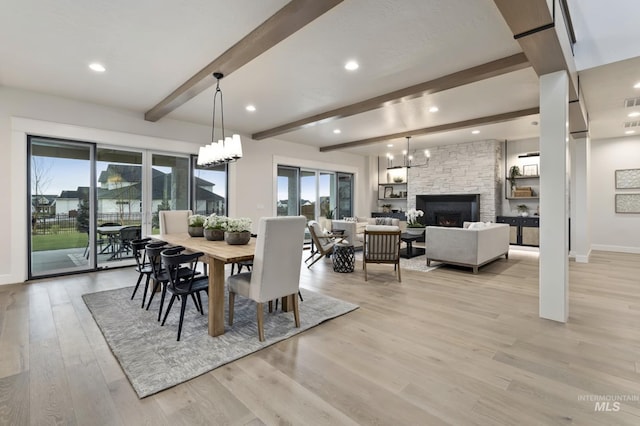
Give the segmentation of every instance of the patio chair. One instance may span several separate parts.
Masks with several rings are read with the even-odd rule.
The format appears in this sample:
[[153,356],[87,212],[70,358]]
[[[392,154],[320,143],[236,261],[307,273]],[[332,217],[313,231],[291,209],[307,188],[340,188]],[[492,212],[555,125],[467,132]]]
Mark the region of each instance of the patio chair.
[[341,236],[340,237],[329,234],[324,234],[318,222],[313,220],[308,222],[308,227],[312,240],[311,254],[305,261],[306,264],[310,259],[312,262],[306,266],[309,268],[318,261],[325,256],[330,256],[333,250],[333,246],[337,243],[344,241],[345,238]]
[[366,225],[364,236],[363,263],[363,267],[365,274],[365,281],[367,281],[367,263],[390,264],[394,264],[394,270],[397,270],[398,281],[401,282],[400,261],[400,255],[401,231],[398,226],[380,225]]
[[132,252],[131,242],[141,238],[141,226],[126,226],[119,230],[117,245],[117,249],[110,259],[122,258],[126,254]]

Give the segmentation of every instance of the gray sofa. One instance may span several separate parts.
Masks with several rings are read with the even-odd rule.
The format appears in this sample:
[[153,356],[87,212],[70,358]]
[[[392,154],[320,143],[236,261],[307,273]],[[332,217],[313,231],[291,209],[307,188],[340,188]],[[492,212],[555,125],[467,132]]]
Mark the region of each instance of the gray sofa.
[[[464,228],[428,226],[426,230],[426,238],[425,242],[426,250],[427,266],[430,266],[431,260],[456,265],[473,267],[473,273],[477,273],[479,267],[491,262],[504,255],[508,260],[509,242],[509,225],[492,223],[486,224],[481,228],[469,229],[470,223],[464,222]],[[475,224],[470,227],[475,228]]]
[[[376,218],[358,217],[356,222],[343,220],[332,220],[332,230],[342,230],[348,241],[356,248],[363,246],[364,236],[364,231],[367,225],[376,225]],[[388,225],[397,226],[403,229],[403,223],[398,219],[391,219]]]

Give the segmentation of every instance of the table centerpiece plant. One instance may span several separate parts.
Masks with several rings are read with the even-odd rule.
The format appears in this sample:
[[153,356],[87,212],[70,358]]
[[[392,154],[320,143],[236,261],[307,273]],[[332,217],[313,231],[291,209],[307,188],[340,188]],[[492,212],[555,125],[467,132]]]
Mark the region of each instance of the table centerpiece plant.
[[198,214],[195,214],[188,217],[188,232],[191,237],[203,237],[204,233],[204,224],[206,216]]
[[228,220],[227,216],[218,215],[214,213],[206,217],[204,224],[204,236],[207,240],[212,241],[220,241],[224,239],[224,226]]
[[425,225],[418,221],[418,217],[422,217],[425,213],[421,210],[417,210],[413,208],[406,211],[407,223],[407,227],[406,232],[410,234],[414,234],[421,235],[425,230]]
[[250,218],[244,217],[238,218],[228,218],[223,226],[224,232],[224,239],[227,244],[234,245],[239,245],[246,244],[250,241],[251,235],[251,228],[252,222]]

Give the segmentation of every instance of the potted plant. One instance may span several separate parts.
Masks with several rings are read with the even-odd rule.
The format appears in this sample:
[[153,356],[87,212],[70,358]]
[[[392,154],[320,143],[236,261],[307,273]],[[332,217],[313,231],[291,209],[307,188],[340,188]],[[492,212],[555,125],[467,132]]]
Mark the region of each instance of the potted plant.
[[224,239],[224,225],[228,219],[226,216],[219,216],[214,213],[209,216],[205,219],[204,226],[204,236],[207,240],[212,241],[220,241]]
[[204,227],[204,223],[206,218],[204,215],[197,214],[189,216],[188,221],[188,232],[191,237],[203,237]]
[[516,186],[516,177],[521,176],[521,174],[519,166],[515,165],[509,169],[509,176],[507,179],[510,183],[512,194]]
[[383,213],[389,213],[391,210],[392,205],[390,204],[384,204],[380,207],[382,207]]
[[525,217],[527,217],[529,213],[529,208],[528,206],[524,204],[521,204],[517,206],[518,211],[520,216]]
[[251,235],[251,228],[252,222],[250,218],[243,217],[239,218],[228,218],[223,227],[224,231],[224,239],[227,244],[234,245],[239,245],[246,244],[250,241]]
[[425,230],[425,225],[418,221],[418,217],[422,217],[425,213],[421,210],[417,210],[413,208],[406,211],[407,223],[407,227],[406,232],[410,234],[421,235]]

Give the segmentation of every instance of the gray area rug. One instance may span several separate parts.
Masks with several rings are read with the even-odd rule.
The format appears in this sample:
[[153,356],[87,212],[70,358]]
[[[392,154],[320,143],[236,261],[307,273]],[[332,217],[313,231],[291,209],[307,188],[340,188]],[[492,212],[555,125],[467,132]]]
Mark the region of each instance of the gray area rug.
[[[233,327],[226,326],[224,336],[210,337],[207,332],[207,297],[203,292],[204,316],[198,313],[191,298],[188,303],[180,342],[176,342],[179,319],[180,305],[176,300],[164,327],[157,320],[159,296],[157,294],[149,311],[140,308],[141,294],[139,289],[134,300],[129,300],[134,288],[129,287],[83,295],[84,302],[91,312],[111,349],[139,397],[143,398],[186,381],[315,326],[323,322],[357,309],[357,305],[300,288],[304,300],[300,305],[301,328],[295,328],[292,312],[267,313],[265,306],[265,343],[258,340],[256,317],[256,307],[253,301],[236,296]],[[227,320],[227,304],[225,300],[225,324]]]
[[[431,266],[426,266],[426,257],[424,254],[407,259],[401,257],[400,262],[400,266],[402,269],[415,270],[415,271],[428,272],[438,268],[442,265],[434,261]],[[356,260],[362,261],[362,250],[356,252]]]

